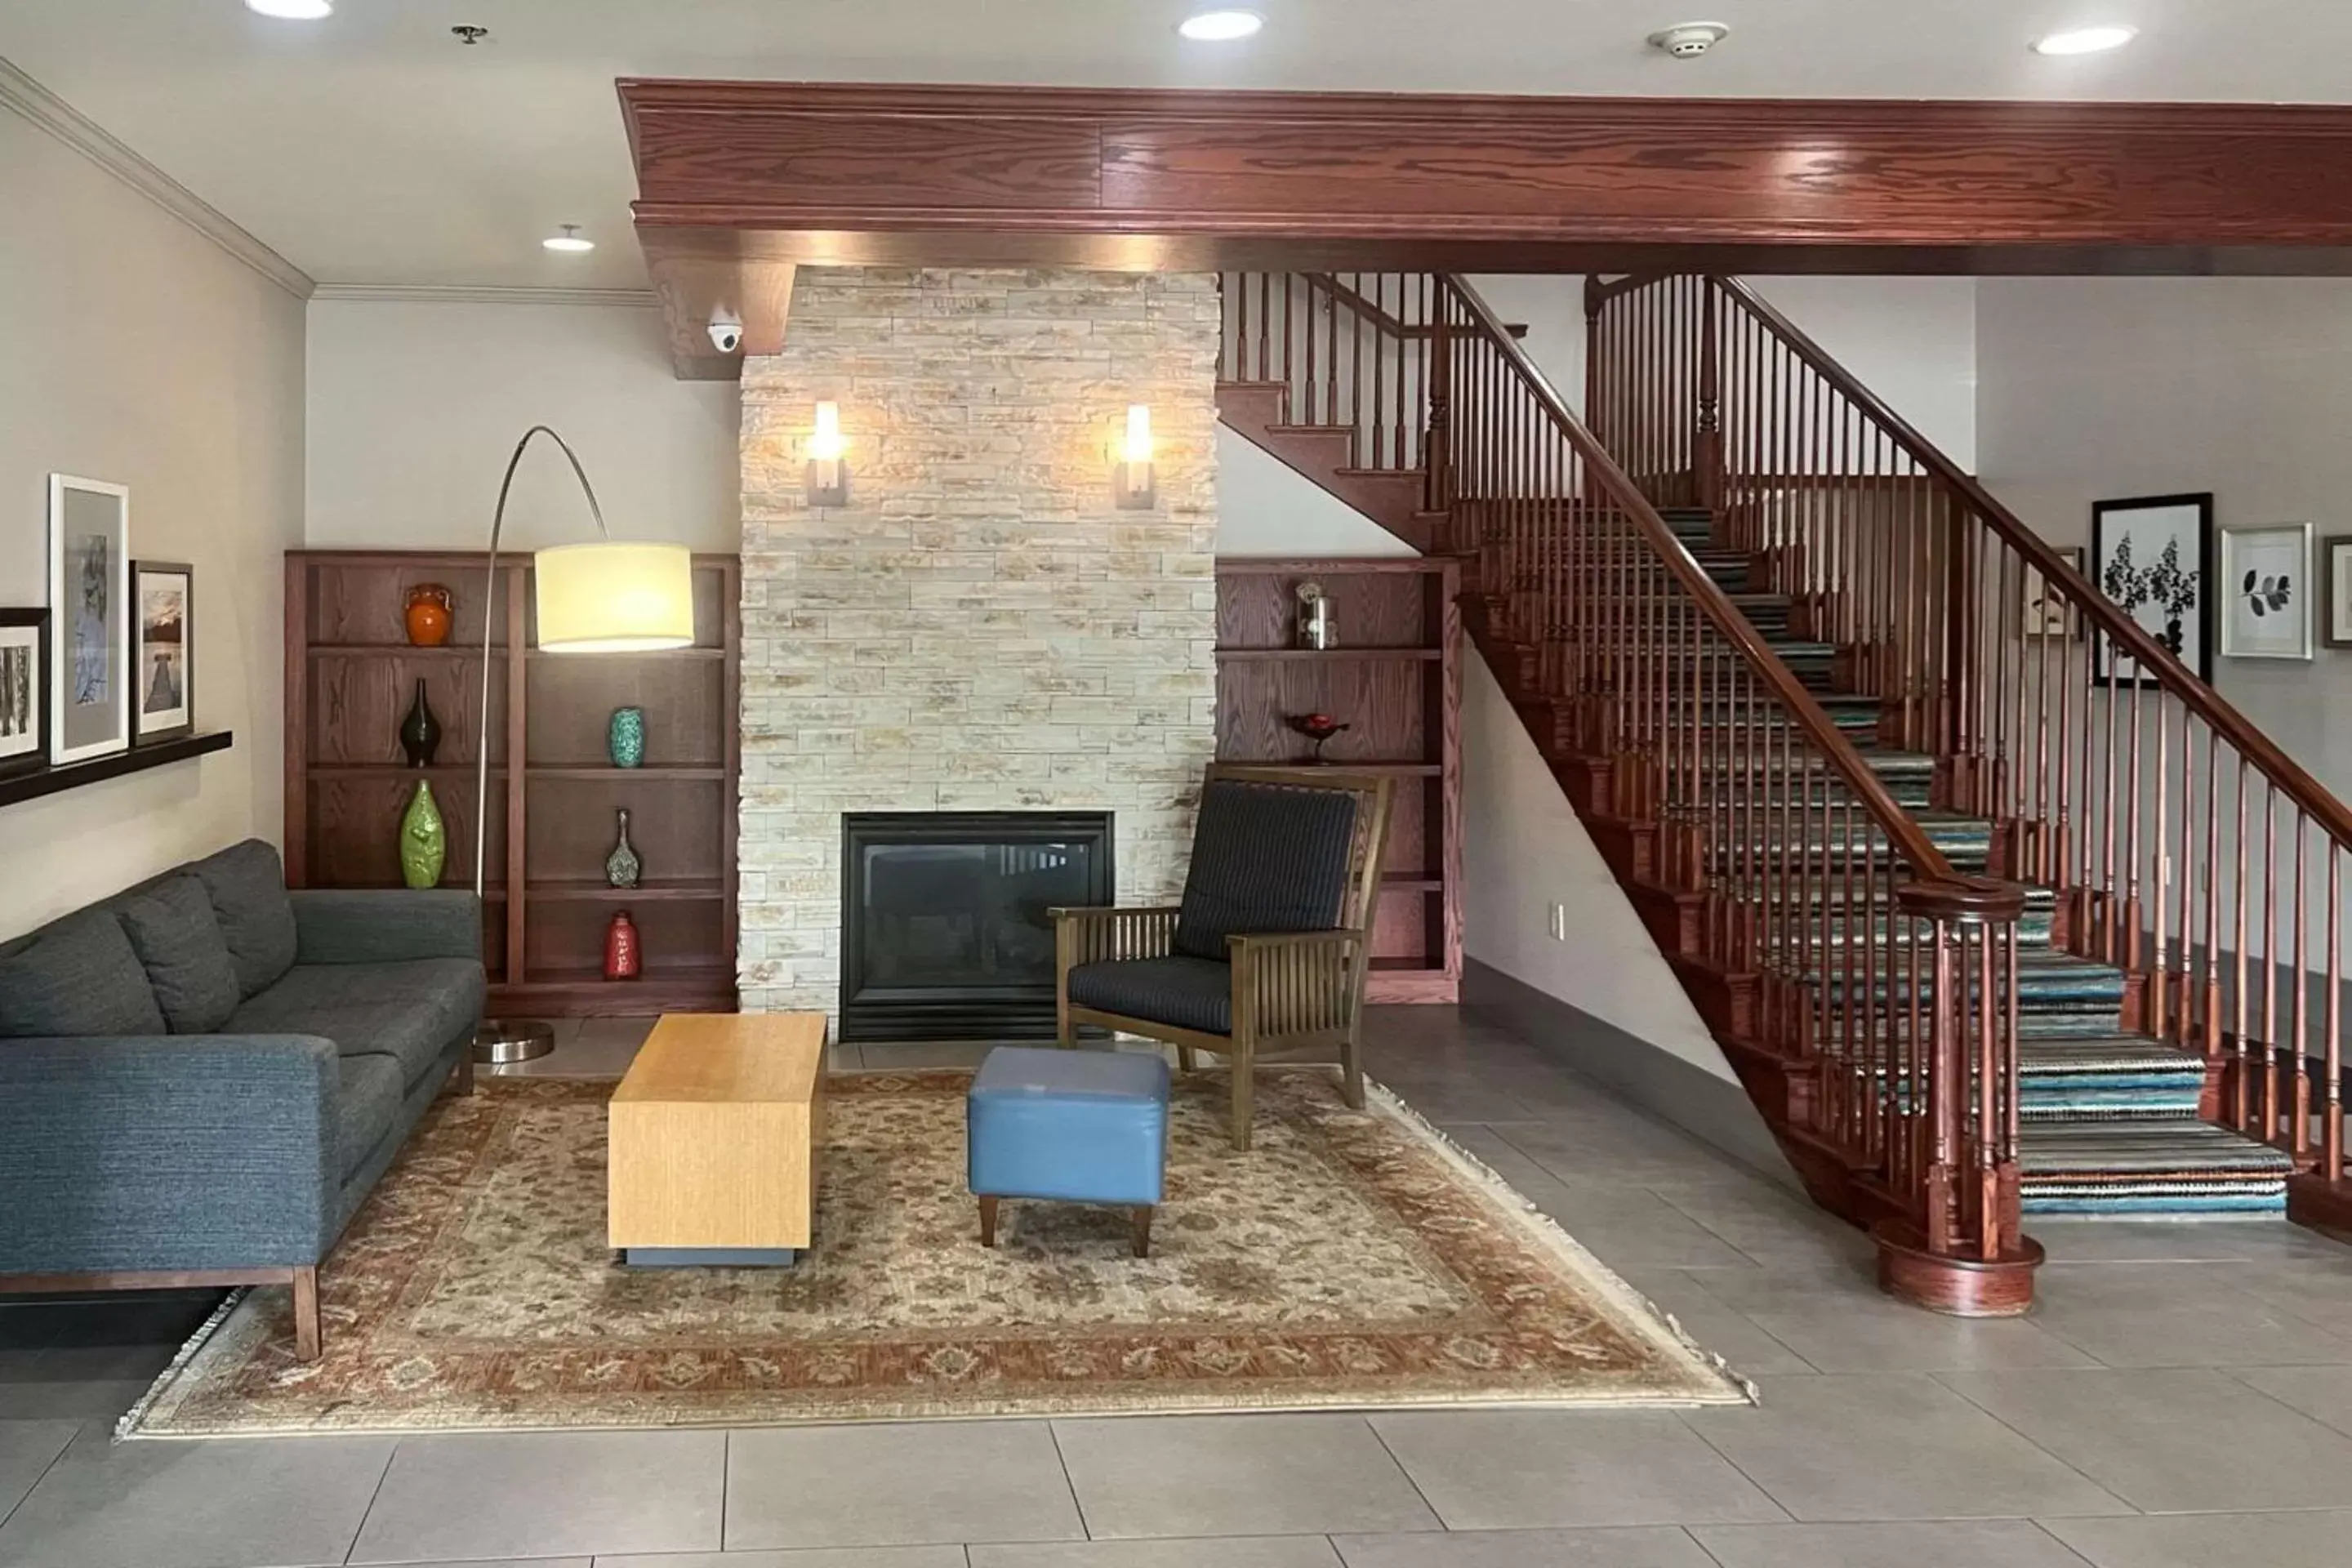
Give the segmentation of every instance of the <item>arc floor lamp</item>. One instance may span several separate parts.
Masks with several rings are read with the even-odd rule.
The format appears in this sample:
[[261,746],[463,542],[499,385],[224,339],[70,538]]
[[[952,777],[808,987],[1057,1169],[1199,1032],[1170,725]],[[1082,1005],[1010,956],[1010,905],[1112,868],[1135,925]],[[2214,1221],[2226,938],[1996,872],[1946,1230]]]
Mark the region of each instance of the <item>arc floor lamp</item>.
[[[683,544],[612,539],[593,486],[574,449],[549,426],[534,424],[515,445],[500,486],[490,535],[486,575],[481,703],[479,709],[474,888],[478,900],[486,893],[489,701],[499,553],[508,504],[520,462],[534,439],[543,436],[561,450],[584,495],[598,535],[593,542],[541,548],[532,554],[537,647],[554,655],[650,651],[691,646],[694,636],[690,550]],[[524,1019],[489,1019],[478,1031],[474,1051],[478,1062],[500,1063],[532,1059],[552,1049],[552,1029],[545,1023]],[[518,645],[510,657],[522,658],[525,649]]]

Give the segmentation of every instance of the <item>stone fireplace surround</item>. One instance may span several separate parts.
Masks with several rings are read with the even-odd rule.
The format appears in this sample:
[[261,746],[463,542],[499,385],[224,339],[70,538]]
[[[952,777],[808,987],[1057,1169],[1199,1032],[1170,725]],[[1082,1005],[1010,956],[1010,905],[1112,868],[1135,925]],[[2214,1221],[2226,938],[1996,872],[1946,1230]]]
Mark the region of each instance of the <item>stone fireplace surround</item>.
[[[1212,275],[803,268],[797,277],[783,353],[746,361],[742,381],[743,679],[739,975],[743,1010],[838,1013],[842,952],[842,816],[856,811],[1100,810],[1114,813],[1119,902],[1171,902],[1181,885],[1202,769],[1214,755],[1215,374],[1222,317]],[[818,400],[836,401],[847,442],[848,505],[814,510],[806,503],[804,444]],[[1156,501],[1148,510],[1114,506],[1112,446],[1133,403],[1151,407]]]

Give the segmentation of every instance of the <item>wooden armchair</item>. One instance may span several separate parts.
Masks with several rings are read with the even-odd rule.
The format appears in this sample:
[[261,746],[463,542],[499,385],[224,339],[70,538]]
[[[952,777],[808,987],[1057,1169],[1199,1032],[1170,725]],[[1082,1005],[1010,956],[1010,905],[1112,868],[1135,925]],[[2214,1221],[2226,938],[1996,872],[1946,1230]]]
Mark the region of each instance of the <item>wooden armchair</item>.
[[1182,904],[1173,909],[1055,909],[1058,1037],[1067,1047],[1079,1026],[1093,1025],[1174,1044],[1188,1072],[1202,1051],[1229,1058],[1233,1077],[1233,1143],[1241,1152],[1250,1147],[1253,1069],[1262,1056],[1336,1052],[1349,1104],[1363,1104],[1360,1039],[1370,933],[1391,804],[1390,779],[1331,769],[1220,763],[1208,768]]

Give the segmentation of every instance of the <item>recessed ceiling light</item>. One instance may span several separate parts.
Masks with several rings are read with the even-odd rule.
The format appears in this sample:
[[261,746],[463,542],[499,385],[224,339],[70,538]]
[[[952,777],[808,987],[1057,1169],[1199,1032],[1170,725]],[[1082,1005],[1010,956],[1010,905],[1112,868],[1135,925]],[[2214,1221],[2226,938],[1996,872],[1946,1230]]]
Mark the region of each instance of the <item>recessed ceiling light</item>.
[[584,253],[595,249],[594,242],[580,235],[580,226],[567,224],[561,226],[561,233],[543,239],[542,246],[547,250],[562,253]]
[[1259,14],[1244,10],[1230,9],[1201,12],[1188,17],[1180,24],[1177,30],[1185,38],[1195,41],[1213,42],[1234,41],[1255,36],[1264,26],[1264,18]]
[[2124,47],[2136,37],[2138,29],[2126,24],[2084,27],[2056,32],[2041,37],[2031,46],[2040,55],[2058,57],[2083,55],[2108,51]]
[[331,15],[333,8],[332,0],[246,0],[247,8],[259,15],[278,19],[304,20],[322,19]]

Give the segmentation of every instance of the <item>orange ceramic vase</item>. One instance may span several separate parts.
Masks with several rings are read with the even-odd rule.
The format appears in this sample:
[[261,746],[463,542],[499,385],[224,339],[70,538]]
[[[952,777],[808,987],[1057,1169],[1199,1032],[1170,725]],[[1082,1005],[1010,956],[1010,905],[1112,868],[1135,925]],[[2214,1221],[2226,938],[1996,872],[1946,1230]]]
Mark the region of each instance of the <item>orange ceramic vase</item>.
[[408,592],[405,602],[405,624],[408,638],[415,647],[442,647],[449,637],[453,624],[453,598],[450,588],[437,584],[426,583],[415,585]]

